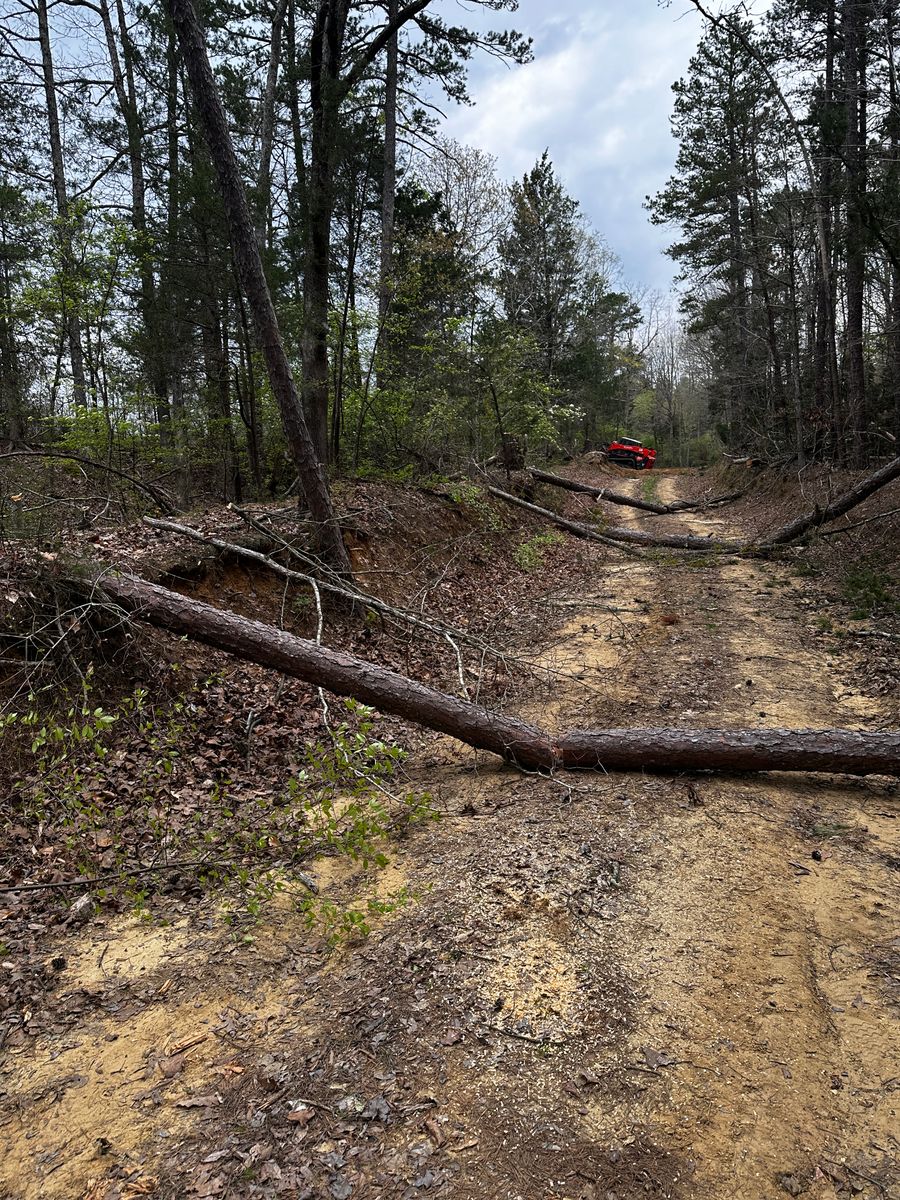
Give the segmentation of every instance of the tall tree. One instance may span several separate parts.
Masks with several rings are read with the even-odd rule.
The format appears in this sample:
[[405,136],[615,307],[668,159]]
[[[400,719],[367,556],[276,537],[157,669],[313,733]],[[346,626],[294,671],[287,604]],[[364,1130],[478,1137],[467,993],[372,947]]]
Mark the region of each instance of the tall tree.
[[569,338],[577,309],[581,269],[579,258],[580,231],[577,202],[567,195],[555,173],[547,150],[540,160],[511,190],[511,226],[509,235],[501,243],[500,290],[507,319],[517,328],[531,335],[539,348],[544,369],[550,377],[557,371]]
[[349,559],[331,502],[323,468],[301,408],[265,275],[248,201],[199,23],[191,0],[168,0],[169,13],[177,32],[196,103],[220,185],[231,232],[232,243],[242,283],[251,310],[268,371],[272,391],[279,406],[284,430],[314,520],[318,523],[320,541],[333,566],[344,574],[350,574]]
[[68,342],[73,388],[73,400],[77,407],[86,404],[87,395],[80,311],[78,302],[77,269],[73,243],[73,226],[75,217],[68,194],[48,13],[47,0],[36,0],[36,8],[53,182],[57,216],[57,230],[60,247],[60,287],[62,298],[62,318]]

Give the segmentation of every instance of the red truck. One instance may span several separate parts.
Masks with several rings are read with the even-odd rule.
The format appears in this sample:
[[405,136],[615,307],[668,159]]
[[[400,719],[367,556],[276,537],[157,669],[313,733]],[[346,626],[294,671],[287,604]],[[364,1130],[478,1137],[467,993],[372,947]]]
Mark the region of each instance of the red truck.
[[639,470],[653,468],[657,453],[655,449],[643,446],[641,442],[629,438],[621,437],[614,440],[605,448],[609,461]]

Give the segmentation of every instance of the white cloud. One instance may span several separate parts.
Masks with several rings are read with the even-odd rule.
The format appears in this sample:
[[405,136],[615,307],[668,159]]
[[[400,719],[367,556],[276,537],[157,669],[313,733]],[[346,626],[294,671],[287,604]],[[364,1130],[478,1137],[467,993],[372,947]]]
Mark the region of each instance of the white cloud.
[[628,279],[666,288],[673,274],[672,264],[660,254],[666,236],[650,224],[642,205],[645,195],[662,187],[673,165],[676,149],[669,130],[671,84],[685,72],[699,34],[699,20],[670,8],[658,8],[654,0],[581,0],[555,0],[549,16],[547,0],[522,0],[514,25],[535,39],[535,62],[513,69],[487,57],[473,64],[469,87],[476,106],[450,112],[447,133],[496,155],[501,172],[509,178],[522,176],[546,148],[567,188],[623,261]]

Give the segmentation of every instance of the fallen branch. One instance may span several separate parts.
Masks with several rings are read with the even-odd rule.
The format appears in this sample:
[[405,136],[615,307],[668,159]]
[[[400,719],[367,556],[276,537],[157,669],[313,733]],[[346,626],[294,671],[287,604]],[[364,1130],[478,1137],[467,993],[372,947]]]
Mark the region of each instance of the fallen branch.
[[654,502],[613,492],[607,488],[594,486],[529,467],[527,470],[532,477],[541,482],[575,492],[587,494],[599,500],[604,500],[618,505],[631,507],[657,515],[666,515],[683,511],[694,511],[735,502],[746,493],[742,491],[730,493],[704,500],[677,500],[667,503]]
[[258,551],[205,534],[191,527],[171,521],[145,517],[142,521],[150,527],[175,533],[214,548],[255,562],[277,575],[309,586],[315,591],[319,589],[353,603],[357,603],[403,623],[423,630],[441,639],[458,639],[484,650],[484,643],[471,635],[439,622],[427,620],[408,611],[391,605],[347,582],[343,586],[284,566],[276,560]]
[[[900,774],[900,733],[883,732],[755,730],[694,730],[666,729],[575,731],[556,737],[523,721],[442,693],[390,670],[181,595],[131,575],[96,574],[92,582],[113,601],[140,620],[358,700],[497,755],[520,766],[537,770],[569,769],[762,771],[767,770],[842,772],[852,774]],[[72,586],[84,588],[84,580],[71,579]]]
[[826,530],[821,533],[821,537],[829,537],[838,535],[867,525],[871,523],[887,519],[900,513],[900,508],[895,508],[882,513],[878,513],[862,520],[830,530]]
[[57,459],[70,461],[109,473],[128,482],[151,497],[160,510],[173,515],[177,510],[171,501],[161,489],[113,466],[78,454],[59,451],[39,450],[17,450],[0,453],[0,460],[15,458],[46,459]]
[[687,551],[718,552],[763,556],[784,546],[800,541],[812,530],[837,519],[865,500],[875,492],[900,476],[900,456],[859,481],[824,508],[817,506],[810,512],[803,514],[758,542],[717,541],[710,538],[676,534],[658,535],[632,529],[606,528],[603,535],[587,532],[587,527],[566,520],[547,510],[531,505],[493,487],[487,489],[493,494],[507,501],[530,509],[547,519],[580,536],[590,536],[616,544],[623,542],[648,547],[665,547]]

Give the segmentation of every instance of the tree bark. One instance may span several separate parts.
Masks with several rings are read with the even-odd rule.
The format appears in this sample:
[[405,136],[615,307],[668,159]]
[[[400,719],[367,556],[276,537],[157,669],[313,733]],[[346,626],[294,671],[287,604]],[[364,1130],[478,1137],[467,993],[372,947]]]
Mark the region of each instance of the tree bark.
[[[122,0],[115,0],[118,29],[118,42],[107,0],[100,0],[99,8],[112,72],[114,90],[126,130],[131,181],[131,224],[137,236],[140,288],[139,310],[142,328],[140,352],[146,380],[152,391],[161,444],[171,444],[171,413],[168,400],[166,376],[161,364],[161,335],[158,326],[158,300],[150,249],[147,242],[146,189],[143,148],[144,132],[134,75],[134,47],[129,34]],[[118,47],[120,43],[122,48],[121,62]]]
[[555,524],[575,536],[613,546],[620,550],[626,549],[620,542],[586,525],[564,518],[553,512],[494,487],[488,486],[486,490],[492,495],[514,506],[519,507]]
[[529,467],[527,472],[541,482],[576,492],[584,493],[615,504],[634,508],[658,515],[668,515],[678,512],[699,510],[732,502],[741,498],[746,493],[742,491],[730,493],[700,501],[679,500],[664,504],[645,500],[612,492],[605,488],[597,487],[568,479],[557,475]]
[[177,33],[213,162],[218,176],[241,280],[254,321],[269,375],[272,391],[278,403],[287,441],[314,521],[318,524],[321,545],[334,567],[349,577],[351,573],[350,561],[331,502],[321,460],[317,455],[298,396],[265,275],[252,218],[223,109],[192,0],[166,0]]
[[682,550],[764,555],[766,551],[801,540],[809,531],[836,519],[900,476],[900,456],[859,481],[824,508],[817,507],[789,522],[768,536],[756,542],[722,541],[688,535],[657,535],[629,529],[607,528],[600,533],[492,487],[486,489],[492,494],[512,504],[528,509],[579,536],[618,544],[622,542],[651,547],[667,547]]
[[[636,729],[632,730],[572,731],[558,737],[525,722],[448,695],[382,667],[186,597],[130,575],[100,575],[93,580],[115,603],[145,622],[217,648],[408,719],[532,770],[583,769],[664,771],[681,770],[755,771],[764,770],[845,772],[851,774],[900,774],[900,733],[837,731]],[[83,588],[84,579],[71,581]]]
[[328,454],[328,324],[331,253],[331,231],[334,202],[334,175],[338,148],[339,112],[342,95],[339,80],[344,40],[350,5],[348,0],[324,0],[319,6],[310,43],[310,158],[307,185],[307,244],[303,285],[302,386],[304,410],[318,456],[324,463]]
[[643,531],[621,528],[606,528],[601,532],[530,503],[494,487],[488,487],[487,491],[498,498],[517,506],[525,508],[576,535],[585,538],[615,545],[619,548],[625,543],[648,547],[665,547],[683,550],[735,553],[747,549],[747,544],[735,541],[716,541],[711,538],[690,535],[666,534],[657,535]]
[[846,171],[846,319],[847,397],[845,436],[849,435],[854,450],[853,461],[860,462],[866,422],[866,390],[864,340],[865,265],[865,219],[867,111],[866,98],[866,25],[869,18],[866,5],[860,0],[843,0],[841,22],[844,50],[844,104],[846,113],[844,155]]
[[68,340],[73,387],[73,401],[76,406],[85,406],[87,397],[80,315],[72,285],[75,272],[75,259],[72,242],[71,217],[67,190],[48,17],[47,0],[37,0],[38,26],[52,168],[53,185],[58,215],[62,265],[61,287],[63,308],[62,319]]
[[[394,232],[396,184],[397,93],[398,89],[398,34],[396,29],[388,43],[386,57],[384,116],[384,161],[382,183],[381,233],[379,295],[379,326],[385,325],[391,298],[392,288],[391,284]],[[387,16],[390,23],[396,22],[399,0],[387,0]]]
[[258,241],[261,248],[266,247],[269,216],[271,185],[271,165],[274,141],[275,123],[275,102],[281,54],[282,34],[287,8],[287,0],[277,0],[272,20],[269,61],[265,86],[261,102],[259,164],[256,189],[256,226]]
[[900,455],[883,467],[858,482],[823,509],[816,508],[790,522],[762,541],[761,547],[778,546],[797,541],[812,529],[834,520],[862,502],[875,492],[900,476]]

